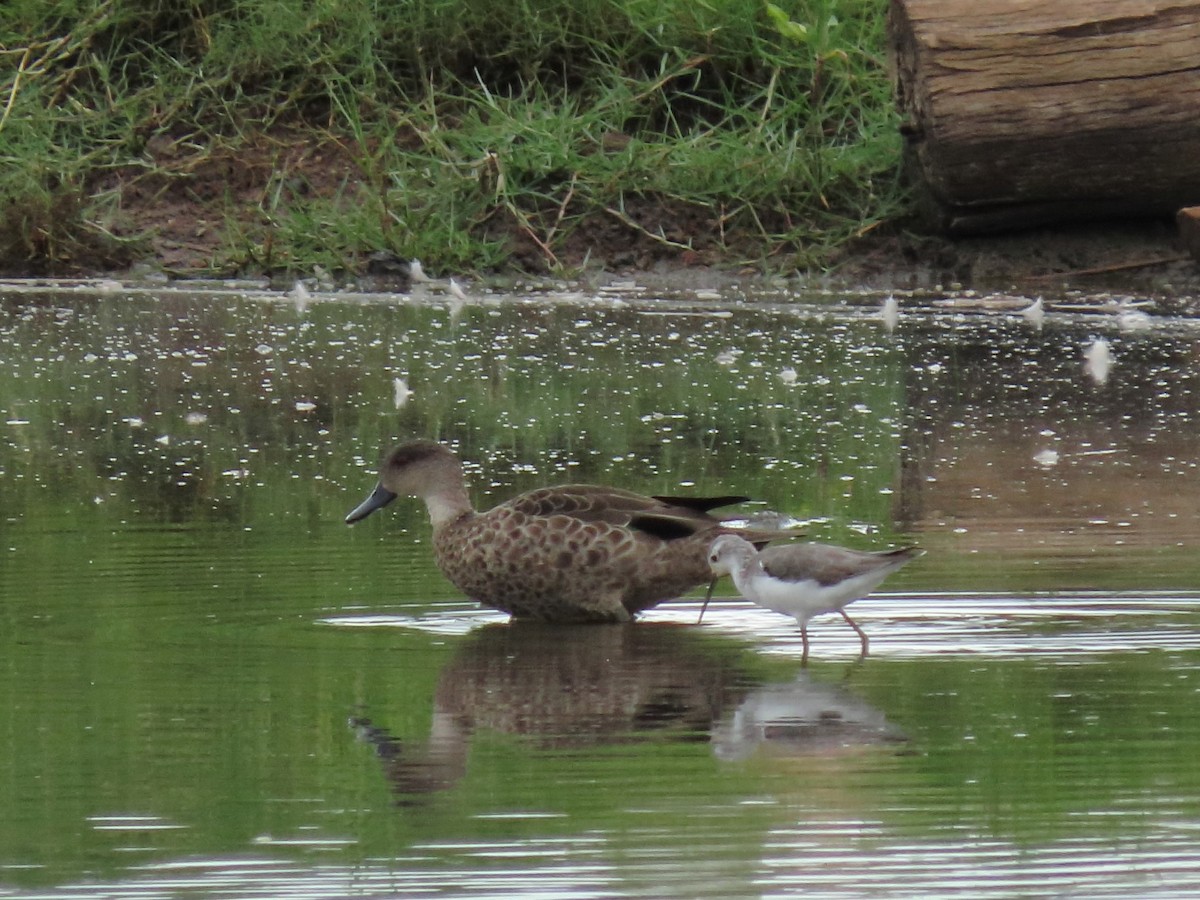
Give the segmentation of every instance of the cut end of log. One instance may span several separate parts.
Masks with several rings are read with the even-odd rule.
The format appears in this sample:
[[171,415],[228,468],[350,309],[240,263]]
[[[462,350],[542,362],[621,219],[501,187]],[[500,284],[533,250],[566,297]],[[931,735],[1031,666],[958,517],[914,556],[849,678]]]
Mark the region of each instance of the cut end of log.
[[1200,206],[1194,206],[1181,209],[1177,212],[1176,219],[1181,241],[1188,252],[1196,261],[1200,263]]
[[1054,3],[1033,3],[1028,0],[890,0],[889,40],[910,176],[934,203],[945,231],[961,234],[1028,228],[1060,221],[1172,216],[1181,205],[1200,204],[1200,146],[1200,73],[1195,64],[1195,49],[1200,41],[1200,0],[1146,3],[1142,0],[1060,0]]

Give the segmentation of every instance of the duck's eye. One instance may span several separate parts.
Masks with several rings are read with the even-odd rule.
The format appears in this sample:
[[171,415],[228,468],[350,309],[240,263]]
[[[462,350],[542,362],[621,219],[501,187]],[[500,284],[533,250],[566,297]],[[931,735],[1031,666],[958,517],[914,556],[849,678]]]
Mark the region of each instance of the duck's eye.
[[710,564],[715,564],[718,560],[718,555],[714,553],[715,554],[710,554],[709,559]]

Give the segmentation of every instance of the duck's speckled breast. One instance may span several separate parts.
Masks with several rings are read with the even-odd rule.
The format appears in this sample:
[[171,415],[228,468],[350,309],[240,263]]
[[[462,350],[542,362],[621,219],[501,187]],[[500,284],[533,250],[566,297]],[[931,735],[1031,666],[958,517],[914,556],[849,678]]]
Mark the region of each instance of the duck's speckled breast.
[[519,617],[556,621],[617,621],[709,581],[706,553],[711,531],[669,541],[602,522],[585,522],[568,515],[532,516],[502,505],[485,514],[467,515],[434,531],[435,562],[451,582],[472,599]]

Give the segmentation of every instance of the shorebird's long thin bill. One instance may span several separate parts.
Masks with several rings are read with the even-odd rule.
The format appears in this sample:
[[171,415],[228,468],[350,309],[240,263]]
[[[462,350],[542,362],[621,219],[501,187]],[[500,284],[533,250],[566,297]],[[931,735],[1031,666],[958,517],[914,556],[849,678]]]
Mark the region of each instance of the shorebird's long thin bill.
[[711,599],[715,586],[717,582],[717,578],[714,577],[711,582],[706,593],[705,599],[697,621],[697,625],[701,623],[704,614]]

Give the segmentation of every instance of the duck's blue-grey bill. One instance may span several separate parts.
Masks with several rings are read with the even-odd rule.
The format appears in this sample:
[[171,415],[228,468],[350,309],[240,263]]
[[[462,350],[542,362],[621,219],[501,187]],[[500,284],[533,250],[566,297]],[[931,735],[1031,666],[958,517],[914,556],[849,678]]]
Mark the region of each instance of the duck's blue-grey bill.
[[353,524],[357,522],[396,499],[397,495],[379,484],[366,499],[346,516],[345,520],[346,524]]

